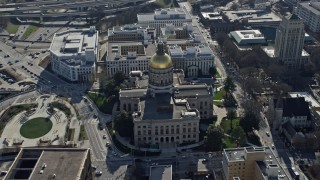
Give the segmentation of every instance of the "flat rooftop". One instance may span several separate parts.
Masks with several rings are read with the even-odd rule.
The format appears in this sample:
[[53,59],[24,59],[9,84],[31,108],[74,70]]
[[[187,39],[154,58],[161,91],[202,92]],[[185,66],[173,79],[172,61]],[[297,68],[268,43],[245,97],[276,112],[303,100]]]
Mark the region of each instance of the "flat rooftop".
[[314,99],[308,92],[288,92],[288,95],[291,97],[304,97],[307,102],[311,103],[311,106],[314,107],[320,107],[320,106],[319,102]]
[[142,111],[142,120],[163,120],[174,119],[178,119],[182,118],[182,112],[186,112],[187,108],[185,103],[177,104],[170,94],[157,94],[155,98],[148,98],[140,102],[141,107]]
[[320,14],[320,2],[302,2],[298,4],[300,5],[306,9],[319,16]]
[[151,166],[150,169],[150,173],[149,180],[172,180],[172,165],[158,165],[156,166]]
[[[53,174],[56,175],[55,179],[64,180],[76,180],[80,179],[81,172],[84,167],[85,159],[86,161],[87,156],[90,156],[89,149],[63,148],[36,148],[32,149],[21,149],[19,153],[9,171],[5,179],[20,179],[39,180],[52,178]],[[43,168],[43,164],[47,164],[45,168]],[[43,170],[42,175],[39,171]]]
[[[133,59],[138,60],[142,60],[149,59],[155,54],[156,50],[156,45],[151,43],[149,43],[146,47],[142,42],[134,41],[129,41],[125,42],[121,41],[122,42],[108,42],[107,47],[108,50],[106,51],[108,52],[107,57],[107,61],[111,61],[128,60],[128,55],[121,54],[121,47],[124,46],[143,46],[144,50],[144,54],[136,54],[135,58],[129,59],[131,60]],[[118,52],[119,56],[117,54]]]
[[167,9],[155,10],[155,12],[153,13],[138,14],[137,16],[139,24],[141,22],[149,21],[166,20],[170,20],[174,19],[179,20],[177,19],[189,21],[191,22],[192,20],[189,14],[185,12],[182,8],[175,8],[173,9]]
[[76,56],[79,54],[83,54],[87,51],[85,50],[90,50],[97,51],[98,35],[98,33],[94,27],[89,28],[91,29],[81,29],[69,30],[55,34],[49,49],[50,51],[58,56]]
[[205,84],[186,84],[180,85],[180,84],[175,86],[176,92],[174,93],[174,97],[177,98],[190,97],[205,96],[209,95],[212,96],[212,89]]
[[170,54],[174,59],[175,55],[177,57],[183,57],[181,56],[188,57],[207,57],[214,56],[212,51],[210,47],[205,45],[200,45],[202,46],[191,47],[187,47],[186,50],[182,50],[182,48],[178,46],[171,46],[168,50]]
[[222,11],[223,14],[228,18],[230,22],[245,20],[248,20],[249,23],[254,23],[273,22],[280,22],[282,21],[281,18],[274,13],[270,11],[258,10],[240,10],[236,11]]
[[222,15],[221,17],[220,13],[216,12],[201,12],[201,13],[203,17],[204,18],[210,20],[222,20]]
[[[274,58],[275,56],[275,51],[274,46],[261,46],[262,49],[269,57]],[[304,57],[309,56],[309,53],[308,53],[303,49],[301,53],[301,56]]]
[[[256,162],[262,173],[266,178],[267,179],[278,179],[278,175],[280,175],[282,180],[288,180],[290,179],[280,165],[270,147],[246,147],[242,148],[234,148],[224,149],[224,152],[229,162],[240,161],[245,161],[246,154],[251,153],[256,153],[254,152],[260,153],[264,153],[264,159],[262,160],[257,160]],[[272,169],[274,170],[269,170]]]

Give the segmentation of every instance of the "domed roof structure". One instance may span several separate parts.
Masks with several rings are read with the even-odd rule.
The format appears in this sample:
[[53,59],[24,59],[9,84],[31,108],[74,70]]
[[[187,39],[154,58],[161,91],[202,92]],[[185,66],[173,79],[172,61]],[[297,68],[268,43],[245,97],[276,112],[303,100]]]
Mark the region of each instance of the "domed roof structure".
[[168,54],[164,53],[164,45],[163,43],[159,43],[158,45],[156,54],[154,54],[151,58],[150,63],[150,67],[151,67],[155,69],[166,69],[173,66],[173,64],[171,58]]

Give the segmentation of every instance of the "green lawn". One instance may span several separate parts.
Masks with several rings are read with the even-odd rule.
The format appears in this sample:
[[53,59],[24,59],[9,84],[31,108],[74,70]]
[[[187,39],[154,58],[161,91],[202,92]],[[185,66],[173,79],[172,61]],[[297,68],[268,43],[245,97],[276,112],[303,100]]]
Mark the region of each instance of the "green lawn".
[[217,70],[215,76],[217,78],[221,78],[221,76]]
[[79,141],[86,140],[88,139],[84,126],[85,125],[81,125],[80,128]]
[[225,148],[234,148],[234,143],[232,138],[225,136],[224,139],[224,144]]
[[112,113],[112,109],[115,102],[116,101],[115,98],[108,98],[108,97],[97,94],[98,93],[89,92],[87,95],[95,104],[101,112],[105,113],[110,114]]
[[[231,124],[230,120],[226,119],[223,119],[221,123],[221,127],[223,128],[224,132],[229,134],[230,132],[231,134],[231,129],[230,124]],[[238,118],[236,118],[232,120],[232,127],[234,128],[238,126],[239,126],[240,119]]]
[[41,118],[36,118],[29,120],[25,123],[24,123],[20,129],[20,134],[24,137],[26,138],[33,139],[41,137],[48,133],[51,129],[53,124],[52,125],[51,119],[39,117]]
[[26,29],[26,30],[22,37],[22,39],[26,39],[27,38],[33,33],[39,29],[39,27],[31,25]]
[[9,22],[6,27],[7,28],[5,28],[8,33],[10,34],[14,34],[18,31],[19,25],[13,24],[10,22]]
[[225,95],[225,91],[224,88],[221,88],[220,91],[215,92],[214,96],[214,100],[222,100],[224,95]]

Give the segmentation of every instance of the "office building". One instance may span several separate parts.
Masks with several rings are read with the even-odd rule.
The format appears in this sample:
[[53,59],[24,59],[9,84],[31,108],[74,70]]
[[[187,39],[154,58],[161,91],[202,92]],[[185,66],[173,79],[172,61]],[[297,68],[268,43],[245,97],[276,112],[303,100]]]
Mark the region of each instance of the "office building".
[[192,23],[192,20],[189,14],[184,11],[183,9],[179,8],[176,8],[172,9],[167,9],[155,10],[155,12],[154,13],[140,14],[137,15],[138,20],[138,24],[142,26],[154,28],[156,29],[156,35],[159,36],[160,34],[160,28],[164,27],[167,24],[172,24],[176,26],[181,26],[185,23]]
[[119,93],[120,109],[128,112],[132,114],[134,126],[134,145],[170,143],[176,145],[186,142],[193,142],[195,143],[199,141],[199,124],[200,118],[211,118],[213,114],[212,95],[213,97],[212,87],[202,84],[193,84],[185,82],[183,70],[174,70],[172,61],[170,56],[164,52],[164,45],[159,42],[156,54],[151,57],[149,68],[148,76],[142,75],[142,72],[132,72],[130,79],[132,87],[125,89],[121,89]]
[[160,28],[160,34],[161,38],[172,39],[186,39],[190,38],[190,34],[194,31],[192,24],[183,24],[183,26],[179,27],[172,24],[168,24],[164,26],[166,27]]
[[156,50],[156,48],[155,44],[149,43],[145,46],[143,42],[138,42],[133,41],[129,42],[108,42],[107,44],[108,52],[107,50],[106,63],[107,77],[112,78],[117,71],[121,71],[126,75],[130,75],[128,74],[132,71],[138,71],[136,70],[144,71],[149,69],[149,62],[152,56]]
[[212,51],[209,46],[201,45],[199,46],[191,47],[187,47],[184,51],[181,47],[177,46],[173,46],[169,47],[168,51],[170,56],[171,56],[174,66],[177,69],[183,69],[187,77],[197,77],[203,75],[209,75],[209,69],[214,66],[214,56]]
[[230,36],[235,40],[238,45],[250,45],[261,44],[265,44],[266,42],[266,40],[263,34],[258,30],[240,30],[238,31],[234,31],[230,32]]
[[247,10],[227,11],[222,11],[222,15],[227,22],[235,24],[235,25],[240,24],[243,26],[251,26],[252,28],[267,27],[278,27],[280,22],[281,22],[281,18],[274,13],[274,12],[266,10],[256,10],[251,9]]
[[145,44],[149,43],[148,42],[153,40],[155,36],[155,30],[152,28],[143,28],[136,24],[127,24],[129,25],[119,26],[115,26],[112,28],[108,29],[108,42],[133,41],[143,42]]
[[99,55],[98,46],[98,32],[93,25],[88,29],[81,29],[69,30],[55,34],[49,49],[50,50],[51,64],[53,72],[58,75],[70,81],[76,82],[79,81],[93,81],[95,77],[95,70],[96,66],[95,63]]
[[269,147],[245,147],[243,148],[234,148],[224,149],[223,154],[222,169],[223,167],[224,176],[226,180],[257,180],[276,179],[287,180],[292,179],[286,173],[272,151]]
[[296,9],[295,14],[301,18],[306,26],[312,31],[315,32],[320,32],[320,2],[312,1],[308,2],[301,2],[297,4],[297,8]]
[[7,174],[4,178],[5,180],[18,179],[42,180],[46,179],[69,180],[93,180],[92,173],[90,154],[90,149],[68,148],[22,148],[15,159],[10,168]]
[[304,64],[308,62],[308,59],[302,58],[302,54],[304,42],[304,38],[305,34],[303,21],[300,18],[293,14],[292,16],[288,18],[284,18],[277,29],[276,34],[275,45],[274,50],[275,58],[276,56],[279,60],[281,62],[290,68],[302,68]]

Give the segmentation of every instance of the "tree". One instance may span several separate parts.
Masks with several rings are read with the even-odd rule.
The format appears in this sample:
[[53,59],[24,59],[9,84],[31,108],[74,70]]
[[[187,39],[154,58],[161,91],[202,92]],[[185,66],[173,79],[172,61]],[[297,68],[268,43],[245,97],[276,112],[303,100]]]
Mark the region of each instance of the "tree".
[[113,80],[114,78],[115,85],[118,86],[122,83],[124,82],[125,76],[123,72],[121,71],[117,71],[114,75]]
[[216,73],[217,73],[217,69],[214,67],[210,67],[209,70],[209,74],[214,77],[215,77]]
[[107,82],[105,88],[105,93],[107,97],[108,95],[108,97],[112,95],[115,95],[116,93],[115,88],[116,86],[114,80],[110,80],[108,81]]
[[230,127],[231,131],[233,128],[232,123],[233,119],[237,118],[236,117],[236,111],[232,109],[231,109],[227,111],[227,119],[230,120]]
[[234,3],[233,3],[230,8],[232,10],[237,10],[238,8],[238,4]]
[[260,105],[255,101],[251,99],[248,99],[243,102],[242,106],[244,110],[244,115],[240,120],[240,125],[246,133],[250,132],[254,129],[259,129],[260,119],[260,117],[261,105]]
[[224,135],[223,129],[219,126],[217,128],[214,124],[210,124],[207,131],[206,142],[207,147],[209,151],[218,151],[222,150],[223,139]]
[[114,129],[118,132],[120,136],[125,137],[132,137],[133,135],[133,125],[134,127],[132,120],[125,111],[123,111],[114,118]]
[[240,146],[241,146],[245,145],[246,140],[246,136],[245,132],[242,127],[238,126],[236,127],[232,130],[231,136],[236,139],[237,139],[238,142]]
[[224,82],[224,89],[226,92],[227,93],[231,93],[235,91],[236,85],[235,85],[233,80],[232,78],[228,76]]
[[222,32],[218,32],[216,35],[216,39],[219,45],[222,46],[227,39],[228,41],[228,35],[226,33]]

